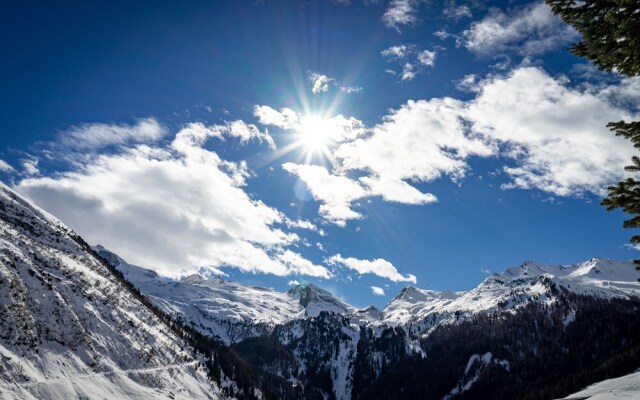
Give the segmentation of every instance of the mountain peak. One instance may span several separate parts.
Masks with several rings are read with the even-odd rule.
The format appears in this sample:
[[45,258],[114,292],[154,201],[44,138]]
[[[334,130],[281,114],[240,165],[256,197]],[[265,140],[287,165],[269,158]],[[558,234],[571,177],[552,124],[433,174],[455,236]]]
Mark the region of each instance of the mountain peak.
[[314,317],[323,311],[328,311],[338,313],[345,313],[353,311],[353,307],[345,303],[329,292],[313,284],[307,283],[303,283],[295,286],[287,291],[287,294],[295,298],[299,298],[299,304],[305,308],[305,314],[308,316]]
[[4,185],[0,183],[0,348],[2,360],[0,386],[1,398],[149,398],[168,399],[192,397],[209,398],[215,386],[198,366],[197,355],[176,331],[162,321],[119,276],[95,255],[94,251],[107,251],[103,248],[90,250],[85,242],[60,222],[46,214]]
[[201,283],[205,281],[205,278],[201,275],[197,273],[195,273],[187,276],[181,279],[181,282],[195,285]]

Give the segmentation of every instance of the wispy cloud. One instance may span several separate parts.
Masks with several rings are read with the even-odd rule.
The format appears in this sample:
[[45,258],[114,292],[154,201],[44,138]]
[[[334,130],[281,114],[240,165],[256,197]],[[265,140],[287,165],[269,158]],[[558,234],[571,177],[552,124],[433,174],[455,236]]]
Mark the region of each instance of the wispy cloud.
[[383,288],[375,286],[370,286],[372,294],[376,296],[385,296],[385,292]]
[[343,83],[341,83],[336,79],[327,75],[318,73],[317,72],[309,71],[308,74],[308,78],[311,84],[311,90],[313,94],[318,94],[328,92],[333,88],[339,89],[342,93],[349,94],[361,93],[363,90],[363,88],[359,86],[353,86]]
[[0,171],[3,172],[8,173],[13,172],[15,171],[13,167],[5,161],[0,159]]
[[477,75],[473,74],[469,74],[454,82],[456,88],[461,91],[468,92],[474,92],[478,90],[478,84],[477,86],[478,79]]
[[270,126],[275,126],[284,129],[292,129],[299,121],[299,117],[296,112],[288,108],[283,108],[279,111],[265,105],[256,105],[254,108],[254,114],[262,125]]
[[383,50],[380,54],[389,61],[395,61],[393,60],[403,59],[409,55],[410,53],[414,52],[415,45],[407,44],[403,44],[399,45],[395,45]]
[[527,5],[507,12],[494,8],[490,9],[487,15],[480,21],[472,23],[469,28],[464,31],[457,41],[459,46],[463,46],[477,54],[488,56],[494,56],[504,53],[513,53],[525,56],[539,55],[551,50],[561,48],[577,38],[577,32],[553,13],[544,2]]
[[39,163],[39,158],[32,156],[30,156],[20,161],[23,169],[23,174],[29,176],[35,176],[40,174]]
[[446,19],[457,21],[464,18],[472,18],[472,13],[470,7],[467,5],[457,5],[455,1],[447,1],[443,10],[443,15]]
[[295,274],[317,277],[326,279],[331,277],[332,275],[324,266],[316,265],[299,254],[287,249],[274,255],[276,259],[286,266],[289,271],[295,271]]
[[429,67],[433,67],[435,64],[436,56],[436,52],[434,51],[424,50],[417,53],[417,59],[420,64],[421,65]]
[[137,121],[134,125],[120,124],[107,124],[103,123],[87,124],[72,127],[60,133],[58,143],[66,148],[70,148],[78,150],[99,150],[105,147],[115,145],[127,145],[133,143],[150,143],[162,138],[167,134],[167,130],[155,118],[145,118]]
[[420,5],[424,0],[392,0],[384,13],[382,18],[384,23],[389,27],[400,31],[400,27],[408,25],[413,25],[417,23],[418,19],[417,15]]
[[354,86],[341,86],[340,89],[343,93],[350,94],[362,93],[363,92],[363,88],[362,87]]
[[[415,44],[398,44],[390,47],[381,51],[381,55],[390,63],[396,63],[401,65],[401,71],[399,75],[402,81],[412,81],[426,67],[434,67],[437,56],[436,51],[428,50],[420,50]],[[386,70],[394,75],[397,73],[392,70]]]
[[366,260],[353,258],[343,258],[339,253],[325,260],[327,264],[340,266],[354,270],[360,274],[373,274],[390,280],[394,282],[410,282],[415,284],[417,281],[415,276],[410,274],[406,275],[400,274],[395,266],[388,261],[383,259]]
[[314,199],[322,202],[319,208],[319,214],[326,220],[341,226],[345,226],[347,220],[361,218],[361,214],[353,210],[351,207],[352,202],[368,195],[367,191],[360,183],[345,176],[337,175],[330,173],[324,166],[285,163],[282,168],[296,176],[305,182]]
[[329,91],[330,85],[335,84],[335,79],[327,76],[327,75],[320,74],[315,72],[309,72],[309,79],[312,85],[311,89],[312,93],[317,94]]

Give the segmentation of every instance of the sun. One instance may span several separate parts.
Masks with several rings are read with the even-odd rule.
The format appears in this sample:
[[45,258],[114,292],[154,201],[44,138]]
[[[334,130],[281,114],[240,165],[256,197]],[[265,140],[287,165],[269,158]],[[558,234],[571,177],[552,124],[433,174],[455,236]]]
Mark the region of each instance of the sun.
[[292,123],[291,128],[287,134],[288,139],[288,144],[278,149],[277,153],[270,160],[282,157],[290,153],[296,154],[300,157],[300,161],[306,164],[317,164],[334,166],[336,162],[333,149],[340,144],[343,130],[344,130],[343,123],[335,118],[324,114],[310,113],[301,115]]
[[307,152],[316,153],[322,153],[326,152],[332,143],[331,134],[332,130],[329,121],[321,116],[312,115],[302,116],[297,133],[299,143],[305,148]]

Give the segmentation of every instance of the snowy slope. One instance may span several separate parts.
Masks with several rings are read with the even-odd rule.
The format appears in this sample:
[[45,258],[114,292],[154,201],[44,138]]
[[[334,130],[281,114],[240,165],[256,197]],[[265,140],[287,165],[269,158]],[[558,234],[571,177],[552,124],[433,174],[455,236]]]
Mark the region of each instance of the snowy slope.
[[519,267],[509,268],[500,274],[494,274],[470,291],[444,291],[424,290],[409,285],[381,311],[373,307],[359,310],[338,299],[330,293],[313,285],[299,285],[284,293],[268,289],[247,286],[218,278],[206,279],[199,275],[193,275],[178,281],[160,277],[152,271],[132,265],[98,245],[95,250],[126,275],[129,280],[163,309],[192,323],[204,333],[218,337],[226,343],[233,343],[251,336],[265,335],[276,326],[293,320],[316,316],[322,311],[329,311],[350,318],[353,323],[362,326],[409,326],[414,334],[427,331],[440,323],[456,321],[479,312],[491,312],[516,309],[532,301],[551,303],[555,301],[559,293],[564,290],[574,293],[605,298],[635,296],[640,296],[639,274],[632,263],[598,258],[571,266],[545,265],[527,261]]
[[579,392],[569,396],[565,399],[579,399],[602,400],[635,400],[640,399],[640,372],[637,372],[618,378],[606,380],[595,384]]
[[0,183],[0,399],[124,398],[160,399],[219,398],[219,392],[205,376],[191,352],[184,350],[184,342],[174,335],[145,307],[124,289],[109,270],[75,241],[72,232],[57,220],[18,196],[10,189]]
[[191,323],[203,333],[218,337],[227,344],[239,341],[247,337],[267,334],[275,326],[292,320],[317,316],[322,310],[345,314],[353,312],[354,308],[338,299],[330,293],[314,285],[308,284],[299,285],[284,293],[262,288],[248,286],[218,278],[205,278],[197,274],[186,277],[179,281],[158,276],[155,272],[130,264],[101,246],[97,246],[93,249],[124,274],[125,278],[136,286],[158,306],[168,313]]
[[563,290],[577,294],[605,298],[640,297],[639,274],[632,263],[595,258],[572,266],[544,265],[528,261],[519,267],[506,269],[503,273],[490,276],[477,287],[467,292],[433,291],[407,287],[383,309],[382,323],[392,325],[402,325],[421,322],[413,327],[420,331],[426,330],[442,322],[453,321],[480,312],[493,312],[503,310],[513,310],[531,301],[553,303]]

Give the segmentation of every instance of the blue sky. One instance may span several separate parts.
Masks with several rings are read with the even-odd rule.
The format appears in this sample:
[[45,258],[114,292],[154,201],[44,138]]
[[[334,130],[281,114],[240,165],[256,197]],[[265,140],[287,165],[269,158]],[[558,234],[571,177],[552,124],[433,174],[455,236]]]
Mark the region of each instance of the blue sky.
[[623,213],[608,213],[598,204],[607,186],[624,176],[622,170],[634,149],[605,128],[607,121],[637,117],[640,81],[602,73],[565,50],[578,36],[539,2],[470,2],[405,0],[401,1],[263,1],[119,2],[4,2],[0,14],[3,60],[0,64],[0,178],[72,227],[94,244],[101,243],[129,261],[174,276],[205,266],[238,281],[285,290],[292,281],[317,283],[356,305],[383,305],[409,283],[428,289],[470,289],[491,273],[530,259],[545,263],[574,263],[596,256],[623,259],[635,258],[635,251],[625,246],[631,233],[622,229]]

